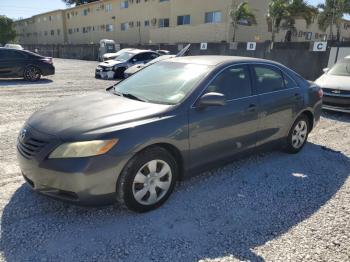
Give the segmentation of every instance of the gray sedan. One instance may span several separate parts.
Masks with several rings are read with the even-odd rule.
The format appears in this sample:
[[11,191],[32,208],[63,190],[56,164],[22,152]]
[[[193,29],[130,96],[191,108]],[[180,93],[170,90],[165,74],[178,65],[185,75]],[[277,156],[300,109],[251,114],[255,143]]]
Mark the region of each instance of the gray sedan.
[[310,84],[297,74],[284,66],[270,61],[248,58],[211,56],[176,58],[154,64],[114,86],[104,93],[96,93],[70,98],[42,109],[31,116],[24,125],[19,134],[17,146],[19,164],[26,181],[34,190],[55,198],[81,204],[99,204],[117,201],[135,211],[142,212],[157,208],[166,201],[174,189],[176,182],[194,173],[233,159],[243,153],[264,147],[281,146],[289,153],[298,153],[305,145],[309,133],[319,121],[322,103],[322,92],[318,86]]

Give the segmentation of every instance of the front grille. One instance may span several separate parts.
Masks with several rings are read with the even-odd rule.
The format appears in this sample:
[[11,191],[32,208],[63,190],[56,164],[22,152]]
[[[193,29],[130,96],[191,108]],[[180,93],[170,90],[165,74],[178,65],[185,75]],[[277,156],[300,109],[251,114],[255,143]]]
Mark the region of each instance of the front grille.
[[20,139],[18,139],[17,148],[21,155],[26,158],[29,159],[30,159],[36,155],[46,144],[48,142],[34,138],[31,137],[22,142]]
[[339,95],[350,96],[350,90],[343,90],[335,89],[323,88],[323,90],[325,94],[334,95]]

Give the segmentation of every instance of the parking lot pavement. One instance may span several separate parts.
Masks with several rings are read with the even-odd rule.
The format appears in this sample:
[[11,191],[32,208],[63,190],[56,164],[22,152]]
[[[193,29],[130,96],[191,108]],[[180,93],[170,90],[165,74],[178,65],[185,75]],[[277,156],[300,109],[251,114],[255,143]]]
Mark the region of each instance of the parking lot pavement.
[[50,103],[72,95],[94,91],[102,91],[115,82],[94,79],[94,69],[98,62],[55,59],[56,75],[44,79],[37,83],[29,83],[22,80],[0,80],[0,254],[0,261],[223,261],[251,260],[256,261],[350,261],[350,115],[330,113],[324,113],[320,123],[310,136],[309,143],[299,155],[288,155],[278,151],[265,153],[234,161],[227,165],[182,182],[167,203],[159,209],[145,214],[136,214],[122,209],[117,205],[98,208],[83,208],[56,201],[32,192],[23,182],[16,160],[15,141],[19,130],[25,121],[33,112]]

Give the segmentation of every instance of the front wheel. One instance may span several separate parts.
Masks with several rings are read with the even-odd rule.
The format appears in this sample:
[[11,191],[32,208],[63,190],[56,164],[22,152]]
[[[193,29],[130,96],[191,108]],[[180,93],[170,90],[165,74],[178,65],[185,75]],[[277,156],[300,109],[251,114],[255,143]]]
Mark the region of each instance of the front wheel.
[[33,66],[28,66],[24,71],[24,79],[28,81],[36,81],[40,80],[41,76],[41,72],[40,71],[37,67]]
[[146,212],[157,208],[163,204],[170,196],[175,186],[178,176],[178,168],[176,162],[170,153],[166,150],[160,147],[153,147],[155,148],[150,148],[136,155],[126,166],[121,174],[117,187],[118,200],[128,208],[137,212]]
[[127,68],[118,68],[115,70],[114,77],[116,79],[123,79],[124,77],[124,73],[126,69]]
[[293,154],[297,153],[305,146],[310,130],[310,126],[308,118],[304,115],[301,115],[294,123],[291,129],[287,138],[287,146],[286,151]]

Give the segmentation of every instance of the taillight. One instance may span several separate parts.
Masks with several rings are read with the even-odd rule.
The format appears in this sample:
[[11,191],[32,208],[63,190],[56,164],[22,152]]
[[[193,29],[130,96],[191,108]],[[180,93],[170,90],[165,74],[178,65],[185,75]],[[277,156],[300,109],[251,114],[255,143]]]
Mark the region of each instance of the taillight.
[[42,61],[49,64],[53,64],[53,59],[51,58],[45,58],[43,59],[42,60]]
[[323,97],[324,93],[322,89],[320,87],[318,90],[318,97],[321,98]]

